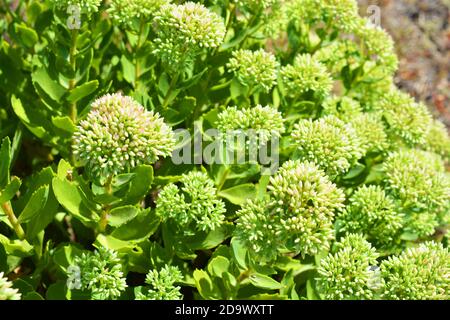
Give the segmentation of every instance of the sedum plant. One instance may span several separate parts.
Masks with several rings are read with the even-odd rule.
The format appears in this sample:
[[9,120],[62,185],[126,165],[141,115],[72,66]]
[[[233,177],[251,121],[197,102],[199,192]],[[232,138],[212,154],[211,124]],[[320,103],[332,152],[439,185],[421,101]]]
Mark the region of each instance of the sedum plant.
[[49,1],[0,1],[0,228],[0,299],[97,300],[323,299],[350,300],[387,299],[449,299],[448,253],[450,214],[449,136],[447,128],[419,101],[397,88],[394,79],[398,64],[394,43],[388,33],[359,14],[356,0],[208,0],[204,1],[120,0],[81,0]]
[[180,287],[173,285],[177,282],[181,282],[183,277],[181,271],[176,267],[166,265],[159,270],[150,270],[146,276],[146,280],[145,281],[150,287],[147,292],[143,293],[141,292],[135,296],[137,300],[182,300],[182,295],[180,292]]
[[285,87],[287,96],[296,99],[300,98],[303,95],[307,97],[312,95],[314,99],[323,99],[330,94],[332,87],[332,79],[325,66],[312,56],[308,54],[301,54],[296,57],[292,65],[283,66],[280,72],[282,82]]
[[319,292],[325,299],[338,300],[336,299],[355,300],[362,300],[373,299],[376,293],[383,285],[381,278],[379,267],[377,265],[378,252],[359,234],[350,234],[336,243],[334,253],[329,253],[326,257],[321,260],[318,270],[319,278],[317,279]]
[[301,159],[314,162],[322,169],[326,171],[329,175],[334,176],[347,172],[363,154],[362,140],[353,127],[351,123],[346,123],[333,116],[326,116],[315,121],[309,120],[302,120],[296,124],[292,133],[292,137],[293,143],[297,148],[298,157]]
[[80,122],[73,136],[73,152],[77,159],[86,166],[88,171],[94,176],[108,176],[123,173],[138,165],[155,163],[159,157],[169,156],[174,148],[174,140],[172,131],[158,114],[147,110],[132,98],[118,94],[104,96],[94,101],[86,118]]
[[391,257],[381,263],[381,274],[387,286],[383,292],[383,298],[387,299],[404,300],[448,300],[450,283],[449,274],[449,262],[450,256],[448,248],[444,248],[441,244],[433,242],[428,242],[405,250],[400,255]]
[[278,63],[274,55],[261,49],[257,51],[243,50],[235,51],[227,66],[235,75],[238,80],[244,85],[248,86],[252,91],[263,90],[268,92],[276,84]]
[[191,172],[182,176],[180,180],[183,186],[180,190],[175,184],[169,184],[163,188],[158,196],[156,207],[158,213],[163,220],[172,219],[181,227],[186,231],[190,228],[206,231],[207,230],[213,230],[219,227],[224,221],[225,205],[223,201],[217,197],[217,191],[212,180],[204,172]]
[[377,247],[381,247],[385,245],[390,246],[395,244],[399,236],[399,232],[403,226],[403,215],[392,198],[388,196],[384,190],[379,186],[362,186],[352,195],[346,208],[338,217],[341,225],[340,231],[347,233],[359,233],[365,235],[370,242]]
[[240,240],[245,242],[258,254],[264,259],[275,259],[280,251],[284,249],[304,256],[317,254],[328,249],[332,240],[334,239],[333,218],[336,211],[342,208],[344,197],[343,192],[332,183],[322,170],[318,169],[313,163],[294,161],[287,161],[276,175],[270,179],[268,198],[260,200],[247,202],[238,213],[238,219],[235,233]]
[[122,265],[120,259],[115,251],[101,247],[98,251],[85,253],[80,256],[75,257],[73,264],[69,269],[68,275],[71,283],[70,289],[91,291],[91,297],[95,300],[105,300],[118,298],[127,286],[122,269]]

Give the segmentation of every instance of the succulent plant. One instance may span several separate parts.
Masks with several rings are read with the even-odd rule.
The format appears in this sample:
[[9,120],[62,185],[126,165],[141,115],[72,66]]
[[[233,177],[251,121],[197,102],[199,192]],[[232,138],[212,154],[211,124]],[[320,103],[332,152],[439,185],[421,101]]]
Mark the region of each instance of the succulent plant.
[[94,177],[106,177],[126,172],[139,164],[151,164],[155,162],[161,157],[169,156],[173,150],[175,145],[174,135],[171,129],[158,114],[151,111],[147,111],[137,102],[130,97],[119,94],[108,94],[98,99],[92,104],[91,109],[86,118],[80,122],[73,136],[73,151],[79,162],[85,165],[89,173]]

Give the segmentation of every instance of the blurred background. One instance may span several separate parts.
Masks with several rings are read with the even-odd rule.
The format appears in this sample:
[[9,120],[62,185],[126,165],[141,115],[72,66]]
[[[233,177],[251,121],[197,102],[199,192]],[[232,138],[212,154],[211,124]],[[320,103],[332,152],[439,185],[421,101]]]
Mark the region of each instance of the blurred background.
[[370,16],[374,7],[369,6],[379,6],[381,15],[381,25],[391,34],[394,39],[400,62],[400,67],[396,77],[396,83],[401,88],[427,104],[433,112],[435,116],[445,123],[450,132],[450,0],[358,0],[360,7],[360,13],[364,16]]

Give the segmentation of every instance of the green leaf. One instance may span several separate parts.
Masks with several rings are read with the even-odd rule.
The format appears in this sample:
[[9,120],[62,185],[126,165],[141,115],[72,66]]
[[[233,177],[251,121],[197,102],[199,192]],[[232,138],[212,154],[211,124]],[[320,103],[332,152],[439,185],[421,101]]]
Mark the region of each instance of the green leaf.
[[28,241],[24,240],[12,240],[5,236],[1,234],[0,235],[0,244],[2,244],[8,256],[15,256],[23,258],[30,256],[33,254],[33,246],[28,243]]
[[271,290],[278,290],[282,288],[282,284],[268,276],[256,273],[254,273],[250,275],[249,279],[251,283],[255,286],[259,288]]
[[65,88],[61,86],[61,85],[51,78],[47,72],[44,68],[40,68],[35,71],[32,75],[32,79],[34,84],[40,87],[50,98],[56,102],[61,102],[62,98],[66,92]]
[[409,232],[403,232],[400,237],[402,240],[409,241],[415,241],[420,237],[417,234]]
[[96,247],[102,246],[110,249],[115,250],[132,249],[136,247],[136,244],[132,243],[128,241],[123,241],[115,238],[111,236],[106,236],[102,234],[99,234],[96,239],[94,243]]
[[188,247],[193,250],[205,250],[214,248],[223,242],[227,238],[231,235],[234,224],[228,223],[219,227],[214,230],[207,233],[205,232],[197,232],[197,234],[189,239],[189,243],[187,243]]
[[73,168],[72,167],[66,160],[63,159],[62,158],[58,164],[57,173],[57,177],[63,180],[67,178],[67,176],[71,174],[73,172]]
[[66,282],[67,281],[58,281],[58,282],[51,284],[48,288],[46,294],[46,299],[49,300],[67,300],[68,288]]
[[365,165],[358,163],[357,164],[353,166],[349,172],[343,177],[343,179],[348,180],[352,179],[357,177],[364,172],[366,168]]
[[18,34],[21,39],[23,44],[27,47],[31,48],[32,47],[36,44],[39,39],[37,33],[32,29],[23,24],[16,24],[15,26],[15,30]]
[[45,300],[39,293],[35,292],[32,292],[28,293],[26,295],[22,296],[22,300]]
[[53,191],[59,203],[72,215],[78,219],[83,223],[89,226],[98,218],[94,214],[86,205],[83,200],[83,197],[80,190],[75,184],[65,180],[55,177],[52,182]]
[[20,189],[21,183],[22,183],[20,179],[16,177],[13,177],[13,178],[9,184],[0,192],[0,204],[2,204],[12,199],[18,191]]
[[218,193],[219,196],[225,198],[231,202],[232,203],[237,205],[241,205],[250,199],[254,199],[256,196],[256,188],[254,184],[249,183],[247,184],[243,184],[232,187],[228,189],[223,190]]
[[221,296],[219,294],[215,292],[215,288],[216,289],[213,285],[212,281],[207,272],[198,269],[194,271],[193,275],[196,287],[200,294],[203,298],[208,300],[215,299],[219,299],[217,298]]
[[95,92],[99,85],[99,82],[96,80],[92,80],[94,81],[87,82],[71,90],[69,96],[67,97],[67,101],[72,102],[76,102]]
[[71,134],[75,133],[76,127],[72,121],[68,116],[62,116],[64,117],[58,116],[54,117],[52,117],[52,121],[53,125],[59,129]]
[[17,220],[21,223],[27,222],[31,220],[45,205],[48,198],[49,189],[48,185],[40,187],[37,191],[35,191],[32,195],[30,199]]
[[229,268],[230,264],[229,260],[226,258],[222,256],[218,256],[212,259],[211,259],[208,265],[208,272],[213,275],[217,277],[221,278],[223,273],[227,272]]
[[247,249],[237,238],[232,238],[231,243],[231,247],[234,259],[238,265],[242,270],[247,270],[248,268],[246,262],[246,258],[248,250]]
[[229,272],[226,271],[221,274],[221,277],[224,284],[229,293],[228,294],[229,297],[231,295],[233,298],[236,294],[236,289],[238,288],[238,284],[237,280],[234,275]]
[[230,94],[232,99],[235,99],[241,96],[245,96],[247,93],[249,89],[245,86],[240,83],[236,78],[234,78],[230,86]]
[[126,206],[115,208],[110,211],[108,215],[108,224],[114,227],[118,227],[128,222],[137,216],[139,212],[138,208],[137,208],[133,206],[130,205]]
[[126,81],[131,84],[134,84],[135,80],[135,67],[133,63],[129,61],[125,55],[122,55],[121,60],[122,69],[123,73],[123,76]]
[[138,242],[145,239],[149,238],[157,229],[160,223],[160,218],[156,215],[155,211],[150,209],[143,210],[132,220],[114,230],[111,235],[115,238],[120,240],[127,241],[134,241]]
[[0,189],[6,186],[10,181],[10,174],[11,152],[11,144],[9,138],[10,137],[5,137],[2,141],[1,147],[0,150]]
[[316,267],[312,264],[302,264],[299,260],[291,258],[291,257],[284,256],[280,256],[277,260],[274,265],[274,267],[280,270],[287,272],[290,270],[294,270],[294,276],[295,276],[303,272],[316,269],[314,268]]
[[83,250],[82,250],[75,245],[71,244],[66,244],[66,245],[58,247],[54,252],[52,256],[52,259],[55,264],[64,272],[66,272],[68,267],[73,263],[73,260],[75,256],[79,256],[82,254]]
[[130,183],[130,187],[123,200],[121,205],[127,205],[125,204],[135,205],[145,197],[149,191],[153,180],[153,168],[148,165],[142,165],[135,168],[134,172],[135,176]]
[[306,283],[306,287],[307,299],[310,300],[319,300],[320,298],[317,294],[314,288],[313,281],[312,279],[308,279]]
[[112,184],[113,188],[118,189],[119,189],[124,185],[131,181],[136,175],[136,173],[124,173],[126,174],[122,174],[115,176]]
[[287,272],[286,272],[281,282],[282,287],[280,290],[280,294],[287,295],[288,295],[291,289],[295,286],[293,270],[291,269]]
[[11,104],[16,115],[27,128],[29,131],[39,138],[45,140],[50,140],[51,136],[49,132],[49,128],[51,125],[43,115],[32,105],[26,108],[25,109],[20,99],[18,99],[13,95],[11,98]]
[[16,204],[17,210],[22,210],[27,204],[35,191],[44,186],[49,186],[49,190],[47,200],[45,206],[35,214],[31,220],[27,224],[26,233],[27,239],[32,239],[38,235],[38,233],[45,229],[50,222],[52,221],[56,214],[59,206],[51,187],[52,181],[55,175],[51,167],[48,167],[43,169],[37,174],[30,179],[26,181],[27,188],[27,192],[20,197]]

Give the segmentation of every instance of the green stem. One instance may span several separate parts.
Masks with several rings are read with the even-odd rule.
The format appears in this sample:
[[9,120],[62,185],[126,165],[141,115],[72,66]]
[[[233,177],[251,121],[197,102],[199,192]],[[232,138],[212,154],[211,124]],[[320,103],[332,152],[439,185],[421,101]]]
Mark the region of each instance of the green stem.
[[163,111],[164,110],[168,107],[169,103],[170,97],[171,96],[173,91],[175,88],[178,81],[179,75],[179,73],[177,73],[172,79],[168,90],[163,102],[162,107]]
[[[106,229],[108,222],[108,217],[111,207],[107,204],[103,209],[98,225],[98,232],[100,233],[104,233]],[[113,175],[112,175],[108,177],[108,179],[105,184],[105,190],[108,195],[112,195],[113,191],[112,189],[112,185]]]
[[237,281],[239,283],[240,283],[246,279],[250,276],[250,272],[251,272],[250,270],[246,270],[244,271],[238,276]]
[[8,219],[13,227],[14,230],[16,234],[20,240],[24,240],[25,238],[25,233],[14,213],[12,208],[9,202],[6,202],[1,205],[3,211],[7,216]]
[[[76,45],[79,33],[77,29],[73,29],[72,32],[72,38],[70,50],[69,59],[71,68],[75,73],[76,71],[76,56],[77,52]],[[74,102],[70,104],[70,112],[69,110],[71,120],[75,125],[77,122],[77,106],[75,102]],[[69,80],[69,90],[73,90],[75,88],[76,84],[76,80],[77,79],[73,78]]]
[[[76,56],[77,52],[76,47],[79,31],[77,29],[72,30],[71,48],[70,46],[69,60],[71,67],[74,73],[76,73]],[[69,116],[75,126],[77,123],[77,106],[76,102],[72,102],[69,106]],[[76,85],[76,81],[75,77],[69,80],[69,91],[73,90]],[[75,165],[76,159],[75,161],[75,156],[73,153],[72,147],[70,147],[70,153],[69,157],[72,165]]]
[[137,56],[138,51],[140,48],[142,44],[142,35],[144,30],[145,24],[145,20],[142,18],[141,17],[139,31],[138,36],[138,40],[135,49],[135,82],[134,87],[135,85],[135,91],[138,87],[140,74],[140,65],[139,60]]

